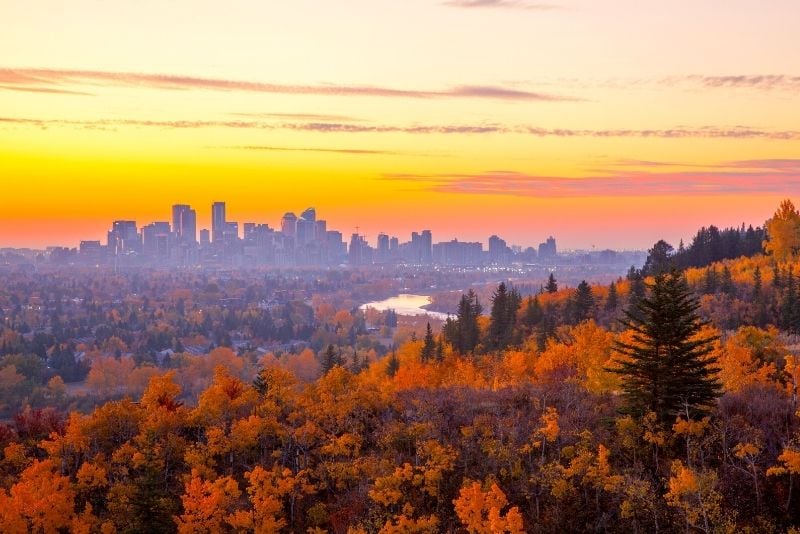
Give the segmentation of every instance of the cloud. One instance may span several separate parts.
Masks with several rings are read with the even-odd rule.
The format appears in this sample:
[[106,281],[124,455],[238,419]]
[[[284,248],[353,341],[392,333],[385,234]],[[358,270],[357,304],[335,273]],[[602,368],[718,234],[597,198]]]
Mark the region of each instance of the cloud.
[[528,135],[539,137],[584,138],[649,138],[672,139],[737,139],[742,140],[755,139],[789,141],[800,141],[800,130],[769,130],[745,126],[719,127],[714,126],[682,127],[663,129],[569,129],[506,125],[488,123],[482,124],[397,125],[383,124],[358,124],[338,122],[272,122],[256,120],[155,120],[121,119],[79,120],[25,118],[20,117],[0,117],[0,123],[41,126],[69,126],[87,128],[107,128],[120,126],[149,127],[168,129],[225,128],[275,130],[290,130],[323,133],[391,133],[429,135],[466,135],[499,134]]
[[800,90],[800,76],[780,74],[766,75],[740,74],[736,75],[691,75],[666,77],[660,80],[660,84],[673,85],[688,84],[708,88],[739,88],[765,90],[773,90],[796,91]]
[[326,121],[349,122],[362,122],[363,119],[350,116],[326,114],[306,113],[288,113],[266,112],[262,113],[252,112],[240,112],[238,113],[229,113],[233,116],[240,116],[256,118],[269,119],[295,120],[324,122]]
[[424,183],[429,190],[438,192],[467,194],[527,196],[542,198],[587,197],[609,196],[616,197],[641,196],[762,194],[800,194],[800,159],[779,169],[760,169],[758,159],[751,162],[740,162],[747,171],[666,172],[661,173],[647,172],[616,173],[603,176],[563,177],[535,175],[512,171],[490,171],[474,174],[385,174],[384,179]]
[[451,7],[464,8],[494,8],[511,9],[534,10],[551,10],[560,9],[560,6],[552,4],[537,3],[520,0],[450,0],[443,2],[443,5]]
[[62,89],[47,87],[14,86],[10,85],[0,85],[0,89],[24,92],[43,93],[60,94],[90,96],[94,96],[92,93]]
[[25,84],[30,87],[33,83],[42,86],[87,85],[103,84],[108,85],[146,87],[157,89],[239,91],[280,94],[345,96],[428,99],[463,98],[520,101],[574,101],[574,98],[536,92],[519,90],[502,87],[465,85],[439,90],[404,89],[378,86],[326,84],[308,85],[295,85],[175,75],[80,70],[33,69],[0,69],[0,84],[10,85]]
[[349,155],[399,155],[399,152],[382,150],[362,149],[330,148],[306,147],[287,147],[271,146],[245,145],[243,146],[229,146],[220,148],[260,151],[275,151],[298,152],[306,152],[329,153]]

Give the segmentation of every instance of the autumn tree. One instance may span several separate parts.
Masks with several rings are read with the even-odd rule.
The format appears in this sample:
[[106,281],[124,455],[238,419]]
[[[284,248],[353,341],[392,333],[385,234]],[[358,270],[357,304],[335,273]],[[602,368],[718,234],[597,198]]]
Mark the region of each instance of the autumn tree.
[[764,243],[765,251],[773,256],[777,261],[782,262],[794,257],[800,247],[800,215],[791,200],[787,199],[782,201],[778,209],[770,220],[766,224],[767,239]]
[[634,332],[630,342],[616,341],[614,348],[620,356],[610,371],[620,375],[628,412],[640,415],[653,411],[664,424],[673,421],[676,415],[690,409],[693,414],[704,413],[720,394],[721,385],[717,377],[718,370],[708,356],[713,349],[714,337],[702,337],[700,333],[705,323],[697,316],[698,303],[691,293],[681,273],[674,270],[670,273],[658,275],[650,288],[650,294],[639,302],[636,310],[626,310],[621,323]]

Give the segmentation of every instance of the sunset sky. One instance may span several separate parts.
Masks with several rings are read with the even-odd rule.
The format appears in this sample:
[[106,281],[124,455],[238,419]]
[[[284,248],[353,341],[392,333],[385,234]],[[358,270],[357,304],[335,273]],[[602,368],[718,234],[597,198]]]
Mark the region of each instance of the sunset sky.
[[638,0],[553,0],[549,3],[508,0],[278,0],[213,2],[205,0],[36,0],[8,0],[0,6],[0,246],[76,245],[80,239],[103,239],[112,219],[168,220],[171,203],[189,203],[197,209],[201,227],[209,226],[211,201],[227,200],[229,220],[278,223],[282,213],[314,206],[330,227],[349,235],[358,226],[372,243],[380,230],[408,239],[410,231],[431,228],[435,240],[482,240],[496,232],[513,244],[534,245],[552,233],[562,248],[646,248],[659,238],[688,239],[700,225],[762,224],[782,199],[800,194],[800,3],[795,0],[719,0],[658,2]]

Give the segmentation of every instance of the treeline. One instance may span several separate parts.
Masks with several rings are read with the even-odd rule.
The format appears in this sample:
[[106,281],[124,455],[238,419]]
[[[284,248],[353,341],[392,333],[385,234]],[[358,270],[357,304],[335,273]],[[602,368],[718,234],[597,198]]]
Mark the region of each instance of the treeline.
[[767,236],[765,228],[749,226],[743,226],[720,229],[713,225],[701,228],[693,238],[689,245],[685,247],[682,239],[677,249],[665,241],[659,240],[649,252],[643,271],[646,276],[668,271],[671,267],[682,270],[693,267],[703,267],[722,260],[753,256],[762,252]]

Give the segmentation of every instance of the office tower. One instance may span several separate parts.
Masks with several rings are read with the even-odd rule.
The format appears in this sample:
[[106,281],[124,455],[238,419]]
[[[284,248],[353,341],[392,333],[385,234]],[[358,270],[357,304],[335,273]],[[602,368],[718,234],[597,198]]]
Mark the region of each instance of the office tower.
[[490,261],[494,263],[506,263],[510,259],[511,251],[507,245],[506,241],[495,235],[490,236],[488,241],[489,247],[488,253]]
[[109,251],[113,254],[120,254],[132,252],[141,252],[141,242],[136,223],[135,221],[119,220],[113,222],[112,228],[107,235],[107,246]]
[[373,249],[368,244],[365,238],[357,233],[352,233],[348,254],[348,260],[351,265],[367,265],[372,263],[372,255]]
[[193,244],[197,242],[197,234],[196,211],[187,205],[176,204],[172,206],[172,230],[178,243]]
[[539,259],[551,259],[556,257],[557,255],[556,240],[551,236],[543,243],[539,244],[538,251]]
[[316,215],[315,208],[311,207],[309,207],[301,213],[300,217],[308,221],[312,221],[312,222],[316,221]]
[[204,247],[207,247],[210,243],[210,231],[207,229],[202,229],[200,232],[200,245]]
[[214,202],[212,205],[212,238],[214,242],[221,241],[226,228],[226,206],[225,202]]
[[281,232],[284,236],[292,238],[296,237],[297,222],[297,218],[295,214],[288,211],[282,218],[281,223]]
[[245,222],[243,225],[243,239],[247,240],[251,238],[256,227],[256,223],[249,222]]
[[239,226],[237,222],[226,221],[224,227],[221,238],[226,243],[230,242],[234,242],[238,240],[239,236]]
[[296,242],[298,247],[302,247],[310,243],[315,240],[315,232],[316,224],[315,222],[304,218],[301,218],[296,221]]
[[326,247],[328,254],[328,262],[332,264],[338,264],[343,262],[347,256],[347,245],[343,238],[343,234],[338,231],[331,230],[326,232]]
[[378,235],[377,242],[377,261],[383,263],[388,262],[390,255],[389,247],[390,249],[390,242],[389,237],[386,233],[382,233]]
[[164,258],[168,257],[171,251],[172,239],[172,234],[169,223],[165,221],[154,222],[142,228],[143,254],[153,257]]
[[413,232],[410,244],[410,259],[413,263],[422,264],[428,264],[432,263],[432,235],[430,230],[423,230],[421,233]]
[[107,256],[108,248],[102,246],[100,241],[81,241],[79,247],[79,258],[86,263],[96,263],[101,261]]
[[483,245],[478,242],[460,242],[456,239],[449,242],[443,242],[433,245],[433,261],[438,264],[445,265],[471,266],[481,264],[483,252]]
[[317,220],[315,224],[315,239],[320,242],[324,243],[326,239],[327,227],[327,222],[324,220]]

